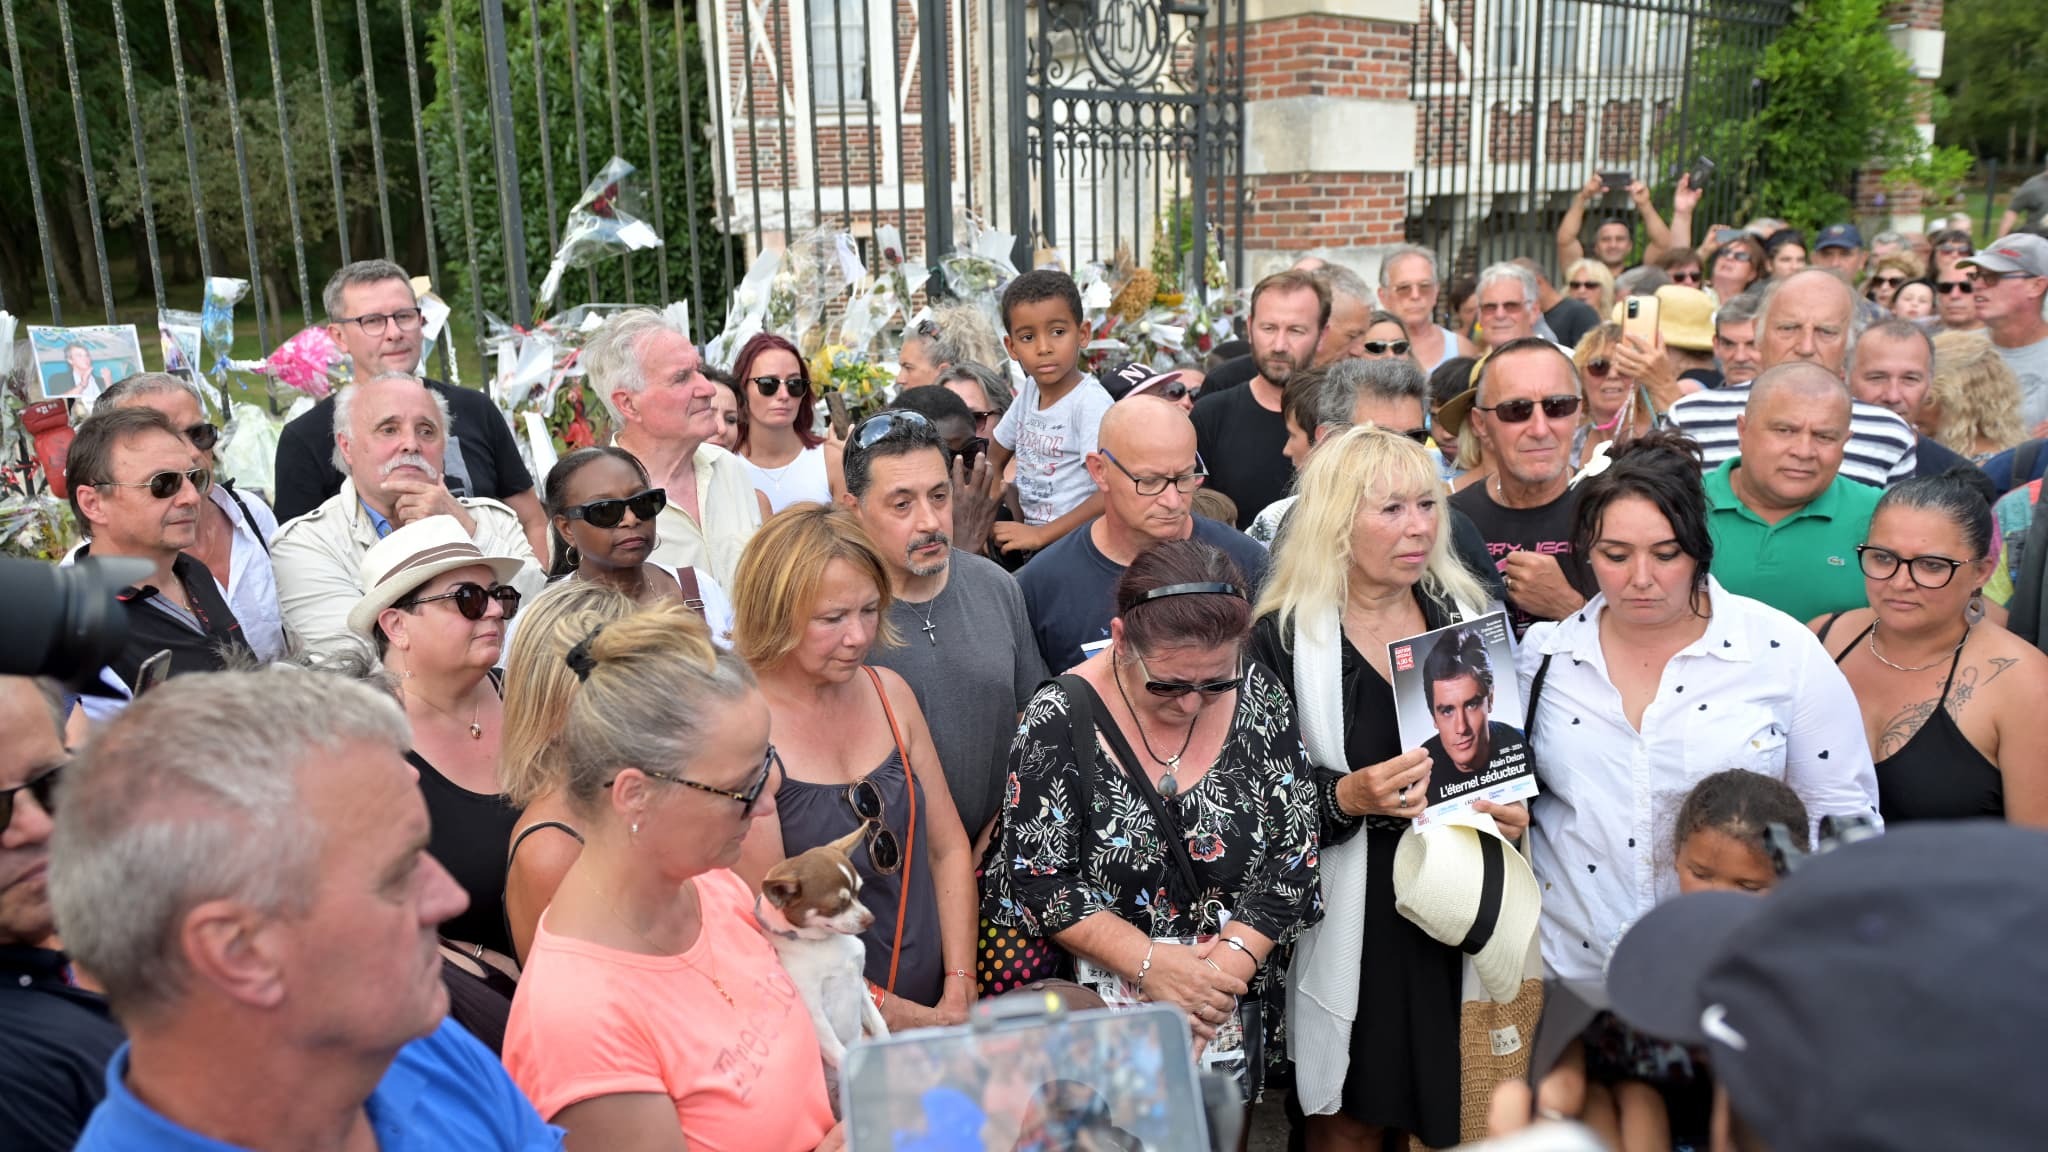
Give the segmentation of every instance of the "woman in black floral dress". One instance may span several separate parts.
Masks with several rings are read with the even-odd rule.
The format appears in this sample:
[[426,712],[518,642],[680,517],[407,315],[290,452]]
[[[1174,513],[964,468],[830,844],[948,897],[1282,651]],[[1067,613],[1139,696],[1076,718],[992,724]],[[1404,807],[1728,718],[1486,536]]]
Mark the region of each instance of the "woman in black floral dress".
[[[1204,1043],[1231,1019],[1240,997],[1273,995],[1272,1008],[1259,1013],[1267,1055],[1278,1055],[1279,983],[1264,961],[1319,915],[1317,875],[1318,813],[1285,687],[1242,653],[1251,624],[1243,577],[1225,554],[1195,540],[1159,544],[1134,559],[1119,582],[1110,646],[1032,698],[1020,723],[998,829],[984,862],[983,917],[1053,941],[1081,962],[1078,975],[1111,991],[1180,1007]],[[1093,720],[1077,749],[1075,709]],[[1186,844],[1186,870],[1170,840]]]

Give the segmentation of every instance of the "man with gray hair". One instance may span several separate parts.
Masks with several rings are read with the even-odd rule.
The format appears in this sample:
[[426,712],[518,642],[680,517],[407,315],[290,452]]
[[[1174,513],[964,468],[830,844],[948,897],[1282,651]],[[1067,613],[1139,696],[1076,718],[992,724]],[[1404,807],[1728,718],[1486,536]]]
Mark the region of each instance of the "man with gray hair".
[[586,343],[582,354],[589,386],[609,408],[618,429],[613,443],[639,459],[655,487],[666,489],[667,503],[657,518],[658,534],[651,560],[671,568],[705,568],[722,587],[732,588],[741,552],[757,528],[772,512],[767,496],[755,490],[742,459],[709,441],[717,429],[717,413],[711,402],[717,386],[700,372],[700,356],[686,335],[651,308],[631,308],[612,315]]
[[496,500],[455,496],[443,482],[450,429],[447,398],[416,377],[394,371],[343,388],[334,397],[335,440],[332,463],[345,475],[340,491],[312,511],[285,524],[274,540],[271,558],[286,629],[304,653],[322,657],[362,643],[347,626],[348,611],[366,590],[359,569],[370,548],[397,528],[440,514],[452,517],[486,555],[513,556],[525,564],[512,583],[526,597],[536,596],[547,581],[516,512]]
[[1528,269],[1506,262],[1488,266],[1479,275],[1477,285],[1479,324],[1482,337],[1489,348],[1502,348],[1517,340],[1538,336],[1549,340],[1548,335],[1538,330],[1541,319],[1539,304],[1540,293],[1536,278]]
[[540,1150],[560,1147],[561,1132],[544,1125],[490,1051],[450,1019],[436,928],[466,906],[464,891],[427,851],[429,815],[405,755],[412,738],[400,707],[387,695],[346,679],[280,668],[174,682],[138,701],[70,766],[52,842],[48,884],[57,927],[71,958],[97,980],[129,1037],[106,1067],[106,1093],[76,1147],[87,1152],[210,1147]]
[[[346,264],[329,279],[322,296],[330,333],[350,357],[354,382],[361,383],[388,372],[421,373],[424,318],[406,270],[389,260],[371,259]],[[496,500],[513,509],[526,529],[531,550],[538,553],[546,549],[547,525],[531,476],[507,421],[484,392],[429,380],[426,386],[440,396],[454,417],[453,438],[448,445],[445,470],[459,495]],[[340,491],[344,475],[331,464],[335,437],[334,397],[329,396],[283,426],[276,451],[272,502],[280,523],[305,514]]]
[[1442,286],[1437,256],[1431,249],[1406,243],[1390,250],[1382,259],[1379,272],[1380,304],[1400,319],[1408,332],[1412,353],[1427,374],[1457,356],[1472,356],[1478,353],[1467,338],[1437,323],[1437,307]]
[[1939,476],[1953,468],[1970,466],[1970,461],[1934,439],[1919,434],[1918,429],[1932,381],[1936,354],[1932,337],[1915,322],[1889,316],[1861,333],[1852,347],[1846,365],[1849,388],[1856,401],[1890,410],[1915,431],[1916,477]]

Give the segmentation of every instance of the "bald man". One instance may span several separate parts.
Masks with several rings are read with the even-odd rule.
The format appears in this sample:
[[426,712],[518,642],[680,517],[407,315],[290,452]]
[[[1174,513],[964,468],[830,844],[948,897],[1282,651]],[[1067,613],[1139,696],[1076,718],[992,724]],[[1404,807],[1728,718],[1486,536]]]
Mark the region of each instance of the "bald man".
[[1195,426],[1176,404],[1142,393],[1114,404],[1101,422],[1097,450],[1086,457],[1087,471],[1104,498],[1104,514],[1035,555],[1017,574],[1031,626],[1047,669],[1057,673],[1071,668],[1108,643],[1115,585],[1130,561],[1151,544],[1194,537],[1225,551],[1247,575],[1254,600],[1267,563],[1266,549],[1233,527],[1192,514],[1191,497],[1206,479],[1197,455]]
[[1793,362],[1766,369],[1750,387],[1746,409],[1737,421],[1741,452],[1705,477],[1714,555],[1712,573],[1727,590],[1762,601],[1802,621],[1865,605],[1865,588],[1855,549],[1864,539],[1881,491],[1840,476],[1851,420],[1851,401],[1844,382],[1817,363]]
[[[1810,269],[1771,283],[1764,293],[1754,325],[1762,368],[1800,362],[1820,366],[1846,386],[1846,364],[1854,340],[1857,297],[1837,273],[1822,269]],[[1917,435],[1906,421],[1884,407],[1858,401],[1851,404],[1850,431],[1839,468],[1842,477],[1880,488],[1911,478],[1917,469]],[[1747,386],[1704,390],[1682,397],[1669,408],[1667,417],[1701,445],[1705,464],[1711,470],[1741,453],[1738,419],[1749,403]]]

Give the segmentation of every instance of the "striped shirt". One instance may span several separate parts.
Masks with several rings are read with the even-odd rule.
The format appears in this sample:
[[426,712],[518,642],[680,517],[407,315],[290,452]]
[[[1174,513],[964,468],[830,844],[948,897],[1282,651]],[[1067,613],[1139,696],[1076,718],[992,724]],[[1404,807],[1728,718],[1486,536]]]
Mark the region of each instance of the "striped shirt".
[[[1888,409],[1853,400],[1851,428],[1839,474],[1879,489],[1912,477],[1917,467],[1916,435],[1906,422]],[[1746,408],[1750,386],[1742,385],[1688,394],[1675,402],[1666,414],[1669,420],[1700,445],[1708,472],[1741,455],[1735,420]]]

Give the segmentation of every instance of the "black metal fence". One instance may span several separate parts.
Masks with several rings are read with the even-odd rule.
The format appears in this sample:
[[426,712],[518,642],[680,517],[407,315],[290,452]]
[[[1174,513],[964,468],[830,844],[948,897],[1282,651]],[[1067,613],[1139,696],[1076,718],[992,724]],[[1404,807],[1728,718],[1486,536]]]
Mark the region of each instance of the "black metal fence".
[[[1699,155],[1730,139],[1761,106],[1765,94],[1756,74],[1772,36],[1790,17],[1794,0],[1433,0],[1422,7],[1411,80],[1421,116],[1417,166],[1410,179],[1409,238],[1436,248],[1447,267],[1466,274],[1496,260],[1531,254],[1548,264],[1554,234],[1575,194],[1594,173],[1626,171],[1659,193],[1659,213],[1670,216],[1669,190]],[[1695,235],[1715,220],[1730,223],[1738,188],[1755,174],[1722,167],[1695,214]],[[1599,205],[1599,215],[1632,218],[1625,196],[1616,195]]]
[[20,0],[0,0],[13,113],[0,133],[0,306],[37,323],[139,322],[163,308],[198,309],[207,276],[248,278],[241,337],[265,351],[323,314],[317,295],[331,270],[352,259],[384,255],[427,277],[454,310],[457,338],[481,342],[490,316],[528,324],[534,292],[580,191],[614,154],[636,165],[640,213],[666,243],[570,273],[555,308],[581,302],[661,302],[688,297],[700,339],[721,326],[727,298],[754,252],[818,227],[852,232],[866,248],[882,224],[899,228],[911,258],[948,255],[960,214],[1014,233],[1020,267],[1041,239],[1075,260],[1106,258],[1123,241],[1144,261],[1162,220],[1172,242],[1199,262],[1215,234],[1235,239],[1238,207],[1223,202],[1224,178],[1240,167],[1242,13],[1238,1],[1074,0]]

